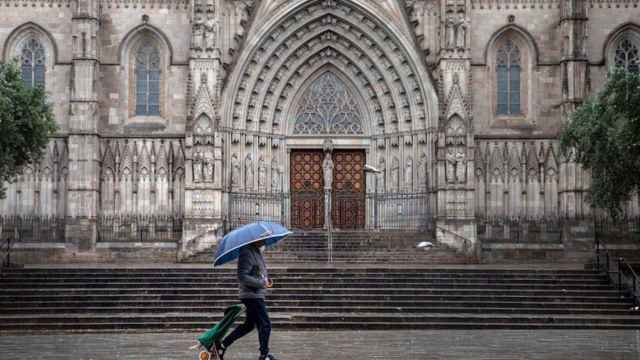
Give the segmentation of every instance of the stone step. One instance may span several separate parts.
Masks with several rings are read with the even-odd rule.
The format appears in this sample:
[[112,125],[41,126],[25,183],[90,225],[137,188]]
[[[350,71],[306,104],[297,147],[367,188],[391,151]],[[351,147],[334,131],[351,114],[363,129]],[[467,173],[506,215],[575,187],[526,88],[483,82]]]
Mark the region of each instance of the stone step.
[[[382,282],[370,281],[335,281],[328,284],[322,285],[322,289],[349,289],[372,288],[399,289],[407,288],[422,289],[490,289],[495,290],[502,289],[506,290],[571,291],[587,291],[610,290],[610,286],[605,284],[532,284],[524,282],[516,283],[466,283],[454,281],[450,282],[411,282],[389,281]],[[221,289],[234,288],[238,286],[231,281],[221,282],[217,281],[205,282],[159,282],[149,283],[114,281],[108,284],[108,289],[154,289],[193,288],[212,287]],[[23,283],[3,284],[3,288],[0,292],[36,288],[42,291],[46,289],[58,291],[73,291],[77,289],[87,289],[92,288],[105,290],[105,284],[100,282],[65,282],[61,283],[49,282],[21,282]],[[284,281],[277,279],[277,289],[307,288],[317,286],[317,282],[295,281]]]
[[[475,294],[487,296],[499,296],[513,294],[529,296],[595,296],[617,296],[619,291],[612,289],[563,289],[559,288],[543,289],[533,289],[529,288],[517,289],[501,289],[476,286],[469,288],[456,287],[444,288],[428,287],[422,288],[412,287],[382,287],[342,288],[327,286],[320,286],[316,284],[313,288],[281,287],[274,288],[270,291],[270,295],[288,295],[292,296],[305,295],[316,295],[328,293],[335,295],[387,295],[391,293],[395,295],[408,295],[419,296],[427,294],[438,295],[462,295]],[[68,288],[52,289],[48,288],[30,289],[0,289],[0,296],[36,296],[68,294],[72,295],[123,294],[159,294],[168,295],[207,294],[212,296],[230,294],[237,294],[237,287],[220,287],[204,286],[202,287],[170,287],[166,288],[156,287],[138,288],[115,287],[87,288]]]
[[[605,276],[592,271],[547,269],[541,270],[483,269],[386,268],[378,266],[352,268],[298,267],[272,268],[270,274],[276,281],[276,287],[269,292],[268,303],[275,327],[298,329],[362,329],[499,328],[522,329],[548,328],[567,329],[621,329],[640,328],[640,312],[630,310],[633,303],[608,283]],[[9,269],[0,280],[0,332],[15,331],[102,331],[184,329],[201,329],[211,327],[229,304],[238,303],[235,267],[214,270],[207,268],[169,268]]]
[[[457,307],[446,304],[439,306],[364,306],[360,305],[354,306],[314,306],[292,305],[280,306],[268,303],[269,312],[274,314],[291,312],[320,313],[326,312],[351,314],[366,313],[373,313],[378,314],[385,313],[421,313],[425,314],[434,313],[457,314],[542,314],[553,315],[557,314],[568,315],[604,315],[627,316],[640,316],[638,312],[628,308],[621,309],[583,308],[572,307],[568,308],[538,308],[516,307]],[[168,313],[186,312],[184,306],[144,306],[138,305],[128,306],[116,303],[111,306],[77,306],[71,307],[67,306],[7,307],[0,309],[0,321],[4,315],[61,313],[72,314],[82,314],[89,313],[100,314],[109,313],[118,314],[125,313],[130,315],[137,314]],[[217,314],[223,313],[226,307],[225,305],[209,306],[199,304],[189,308],[189,312]]]
[[[375,285],[398,284],[423,286],[430,285],[450,284],[457,285],[471,285],[476,284],[501,286],[506,285],[522,286],[526,285],[539,286],[577,286],[581,285],[590,286],[610,286],[604,278],[591,278],[582,280],[549,278],[497,278],[489,279],[481,277],[417,277],[413,278],[401,277],[394,278],[390,277],[327,277],[279,276],[275,279],[281,285],[307,284],[311,285],[326,282],[343,285],[348,284],[355,284],[374,283]],[[139,286],[159,285],[166,286],[192,285],[196,286],[207,285],[234,285],[238,283],[235,276],[219,277],[180,278],[162,277],[132,277],[92,278],[88,279],[78,278],[31,278],[25,279],[13,278],[2,280],[3,287],[58,287],[67,285],[72,286],[88,285],[112,286],[116,284],[127,284]]]
[[[376,265],[370,266],[353,268],[345,267],[282,267],[270,269],[269,273],[296,274],[337,274],[348,276],[363,274],[380,276],[385,275],[446,274],[467,275],[465,274],[488,275],[492,274],[507,275],[517,274],[524,275],[578,276],[602,276],[598,272],[590,270],[578,270],[534,269],[517,269],[462,268],[412,267],[391,268]],[[189,268],[145,267],[115,267],[101,267],[93,268],[87,267],[75,268],[71,267],[31,268],[10,268],[3,271],[3,277],[15,274],[22,276],[32,274],[51,276],[61,274],[81,276],[88,276],[102,274],[110,275],[117,274],[138,274],[142,275],[159,274],[165,275],[182,274],[190,275],[205,274],[217,274],[222,273],[235,274],[236,268],[232,266],[213,269],[206,267]]]
[[[409,308],[440,309],[450,307],[460,309],[468,309],[482,311],[481,308],[501,308],[514,309],[523,308],[536,310],[540,309],[544,310],[561,311],[574,309],[583,310],[612,311],[628,311],[630,306],[625,302],[565,302],[561,301],[545,302],[532,302],[496,301],[489,299],[482,301],[401,301],[389,300],[382,302],[378,301],[330,300],[284,300],[268,300],[267,303],[270,308],[277,307],[289,308],[298,307],[312,307],[318,309],[333,307],[383,307],[396,309]],[[160,309],[172,307],[186,309],[192,309],[200,307],[226,307],[234,301],[209,299],[207,300],[131,300],[109,301],[21,301],[19,305],[12,301],[0,302],[3,311],[9,311],[27,309],[44,309],[55,311],[60,308],[72,309],[121,307],[131,307]]]

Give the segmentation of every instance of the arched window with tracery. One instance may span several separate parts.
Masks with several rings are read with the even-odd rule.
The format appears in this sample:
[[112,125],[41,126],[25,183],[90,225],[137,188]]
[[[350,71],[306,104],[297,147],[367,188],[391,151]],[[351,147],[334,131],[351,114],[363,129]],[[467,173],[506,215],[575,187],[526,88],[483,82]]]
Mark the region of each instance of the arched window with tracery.
[[160,82],[161,78],[160,53],[157,47],[152,43],[141,46],[137,51],[135,57],[135,85],[136,101],[135,114],[138,116],[160,116]]
[[497,88],[497,115],[521,115],[521,96],[520,92],[521,86],[521,58],[520,49],[511,39],[507,39],[502,46],[498,48],[496,56]]
[[32,87],[45,87],[45,60],[46,62],[45,50],[41,42],[34,38],[30,38],[25,42],[21,50],[21,69],[22,79],[27,86]]
[[628,36],[622,36],[618,41],[615,50],[614,56],[614,60],[615,66],[623,69],[630,72],[636,73],[640,72],[640,59],[639,55],[638,44],[632,37]]
[[362,119],[362,113],[359,108],[357,100],[344,82],[337,76],[330,72],[325,72],[311,83],[302,96],[296,114],[293,134],[335,134],[348,135],[363,134]]

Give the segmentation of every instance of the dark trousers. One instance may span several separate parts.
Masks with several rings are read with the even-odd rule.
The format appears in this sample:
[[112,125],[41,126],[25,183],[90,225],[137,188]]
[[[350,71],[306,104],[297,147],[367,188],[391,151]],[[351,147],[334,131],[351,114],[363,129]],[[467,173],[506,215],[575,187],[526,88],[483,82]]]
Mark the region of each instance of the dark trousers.
[[271,324],[264,299],[241,299],[246,308],[246,315],[245,322],[237,327],[223,341],[222,343],[226,349],[237,340],[250,332],[257,326],[259,339],[261,355],[267,355],[269,352],[269,346],[268,346],[271,329]]

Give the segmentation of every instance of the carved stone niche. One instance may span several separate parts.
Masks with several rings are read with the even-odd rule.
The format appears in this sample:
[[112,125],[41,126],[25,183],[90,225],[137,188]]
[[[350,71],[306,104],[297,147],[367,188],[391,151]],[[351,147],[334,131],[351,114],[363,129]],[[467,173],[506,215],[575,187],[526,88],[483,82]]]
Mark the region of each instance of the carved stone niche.
[[446,147],[445,156],[445,177],[448,184],[462,184],[466,182],[467,177],[466,140],[466,127],[462,119],[459,116],[455,115],[449,120],[445,130],[445,143]]

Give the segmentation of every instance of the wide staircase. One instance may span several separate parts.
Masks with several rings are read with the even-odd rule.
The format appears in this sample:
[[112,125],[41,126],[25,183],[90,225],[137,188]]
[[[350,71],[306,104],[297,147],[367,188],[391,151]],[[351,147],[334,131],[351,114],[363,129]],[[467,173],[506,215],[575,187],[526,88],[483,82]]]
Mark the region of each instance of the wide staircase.
[[[327,232],[317,231],[294,231],[294,233],[276,246],[267,250],[265,256],[268,264],[298,264],[321,263],[348,264],[412,264],[416,265],[431,264],[462,264],[475,261],[441,244],[436,243],[429,233],[344,231],[333,232],[330,237]],[[209,249],[194,256],[184,261],[190,263],[212,263],[214,249]],[[431,242],[432,246],[420,248],[416,245],[425,241]]]
[[[640,329],[640,312],[632,310],[633,302],[608,283],[605,275],[586,270],[538,270],[467,268],[427,268],[391,266],[381,267],[359,265],[347,267],[301,267],[274,268],[269,271],[276,285],[268,296],[268,305],[275,329],[351,329],[356,330],[393,329]],[[44,331],[121,331],[126,330],[155,331],[187,329],[193,330],[209,328],[220,319],[224,308],[237,302],[237,287],[234,266],[212,269],[192,266],[187,268],[31,268],[5,270],[0,278],[0,333]]]

